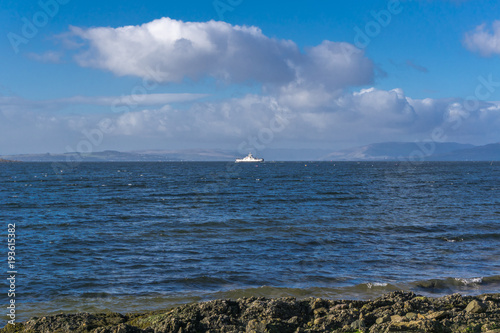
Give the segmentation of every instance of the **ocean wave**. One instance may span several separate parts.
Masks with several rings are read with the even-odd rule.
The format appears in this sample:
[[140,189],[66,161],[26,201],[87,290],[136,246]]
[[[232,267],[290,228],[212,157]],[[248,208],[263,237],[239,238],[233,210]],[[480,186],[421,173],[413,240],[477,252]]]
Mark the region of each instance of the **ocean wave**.
[[460,242],[464,241],[464,238],[459,237],[455,237],[451,238],[441,237],[443,238],[439,238],[447,242],[453,243],[456,242]]
[[432,279],[412,282],[411,285],[418,290],[437,292],[469,292],[475,290],[482,292],[489,292],[494,291],[496,285],[500,284],[500,276],[491,276],[487,277],[458,277],[452,278],[452,277],[440,279]]
[[463,284],[467,286],[467,285],[474,284],[480,284],[483,282],[483,278],[482,277],[479,277],[475,278],[455,278],[455,280],[459,281]]
[[366,284],[369,290],[370,289],[378,287],[384,287],[388,286],[388,283],[385,283],[375,282],[373,283],[368,283]]
[[[174,294],[161,291],[157,288],[146,295],[142,293],[134,294],[119,294],[101,291],[74,293],[59,293],[48,299],[39,297],[35,294],[27,293],[29,299],[40,300],[24,303],[26,310],[31,307],[32,311],[22,313],[21,319],[25,319],[29,316],[65,312],[83,311],[100,312],[104,310],[110,311],[126,312],[136,308],[156,310],[155,309],[166,308],[195,301],[206,301],[216,299],[237,299],[243,297],[264,297],[268,298],[291,297],[302,299],[313,297],[318,297],[330,299],[349,299],[360,300],[373,299],[393,291],[402,290],[413,291],[421,295],[436,297],[447,295],[453,293],[479,294],[497,291],[500,284],[500,276],[495,275],[486,277],[472,277],[435,279],[409,282],[367,282],[351,285],[332,287],[281,287],[269,285],[242,287],[232,286],[228,280],[206,276],[184,279],[176,279],[176,283],[187,284],[191,286],[190,290],[185,289]],[[205,287],[217,285],[221,288],[216,292],[211,288]],[[162,284],[167,281],[157,281]]]

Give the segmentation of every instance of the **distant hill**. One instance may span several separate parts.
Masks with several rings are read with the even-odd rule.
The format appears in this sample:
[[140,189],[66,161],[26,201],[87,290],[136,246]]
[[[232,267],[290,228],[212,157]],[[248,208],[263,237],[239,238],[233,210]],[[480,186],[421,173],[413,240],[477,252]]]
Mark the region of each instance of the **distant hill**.
[[[7,158],[14,158],[20,161],[29,162],[64,162],[71,161],[100,162],[104,161],[111,162],[129,162],[152,161],[233,161],[237,158],[243,158],[248,152],[242,154],[235,151],[211,149],[192,149],[188,150],[149,150],[128,152],[110,151],[96,152],[89,154],[70,153],[62,154],[29,154],[5,156]],[[319,160],[321,156],[328,154],[331,150],[319,149],[268,149],[254,153],[256,156],[265,158],[266,161],[290,161]]]
[[384,143],[377,143],[334,152],[320,158],[326,161],[330,160],[337,161],[395,161],[407,159],[411,156],[419,157],[423,155],[426,159],[433,158],[461,150],[474,149],[473,145],[454,143],[435,143],[431,142],[425,143],[403,142],[388,142]]
[[[379,143],[332,152],[324,149],[267,149],[256,152],[255,156],[263,158],[267,161],[399,161],[411,159],[419,161],[423,158],[428,161],[500,161],[500,143],[489,144],[482,146],[475,146],[467,144],[451,143],[419,143],[397,142]],[[191,149],[189,150],[150,150],[127,152],[114,151],[110,150],[88,154],[71,153],[61,154],[32,154],[1,156],[5,159],[27,162],[112,162],[191,161],[225,161],[230,162],[244,155],[235,151],[212,149]]]
[[429,160],[444,161],[500,161],[500,143],[487,144],[489,145],[473,147],[474,148],[464,149],[458,150],[436,156],[432,156]]
[[0,158],[0,163],[14,163],[18,161],[9,160]]
[[108,150],[101,152],[95,152],[88,154],[73,153],[57,154],[28,154],[5,156],[3,157],[25,162],[78,162],[82,161],[89,162],[130,162],[153,161],[225,161],[234,160],[237,155],[233,153],[221,150],[158,150],[127,152],[123,152]]

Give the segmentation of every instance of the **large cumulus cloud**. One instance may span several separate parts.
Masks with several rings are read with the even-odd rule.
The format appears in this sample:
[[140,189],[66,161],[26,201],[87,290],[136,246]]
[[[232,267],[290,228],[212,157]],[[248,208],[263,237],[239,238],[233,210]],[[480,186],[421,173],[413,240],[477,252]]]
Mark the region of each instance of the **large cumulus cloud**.
[[330,89],[337,89],[352,85],[368,84],[372,81],[374,73],[372,61],[364,56],[363,52],[350,44],[325,41],[318,46],[309,48],[303,53],[293,41],[267,37],[259,28],[252,26],[239,26],[217,21],[201,22],[185,22],[168,18],[163,18],[138,26],[128,26],[116,28],[102,27],[86,29],[71,27],[72,36],[82,39],[87,49],[78,53],[76,59],[80,65],[108,70],[118,75],[131,75],[163,82],[179,82],[186,78],[196,80],[206,77],[212,77],[228,83],[237,83],[253,81],[266,85],[283,86],[290,84],[305,84],[312,82]]

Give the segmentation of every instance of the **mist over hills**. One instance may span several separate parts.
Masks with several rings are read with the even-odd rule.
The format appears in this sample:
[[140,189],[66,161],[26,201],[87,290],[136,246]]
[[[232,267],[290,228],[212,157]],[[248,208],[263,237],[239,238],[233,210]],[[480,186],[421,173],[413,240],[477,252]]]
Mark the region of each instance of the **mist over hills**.
[[[494,143],[481,146],[476,146],[468,144],[427,142],[384,142],[335,151],[324,149],[269,149],[253,152],[257,156],[263,158],[267,161],[408,161],[500,161],[500,143]],[[156,161],[160,162],[173,161],[231,161],[244,156],[236,151],[217,149],[186,149],[184,150],[149,150],[126,152],[122,152],[110,150],[85,154],[76,153],[52,154],[28,154],[0,156],[4,160],[13,160],[25,162],[139,162]]]

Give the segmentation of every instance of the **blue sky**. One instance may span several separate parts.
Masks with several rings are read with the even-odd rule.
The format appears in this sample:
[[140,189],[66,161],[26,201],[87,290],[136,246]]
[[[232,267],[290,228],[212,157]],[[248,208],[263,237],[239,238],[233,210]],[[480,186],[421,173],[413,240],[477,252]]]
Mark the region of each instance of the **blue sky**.
[[500,82],[500,8],[498,1],[336,1],[320,3],[297,1],[226,0],[206,1],[88,1],[70,0],[14,1],[6,0],[0,10],[0,69],[0,154],[150,149],[215,148],[254,150],[273,148],[314,148],[337,149],[382,141],[437,141],[435,129],[445,132],[438,140],[480,144],[500,141]]

